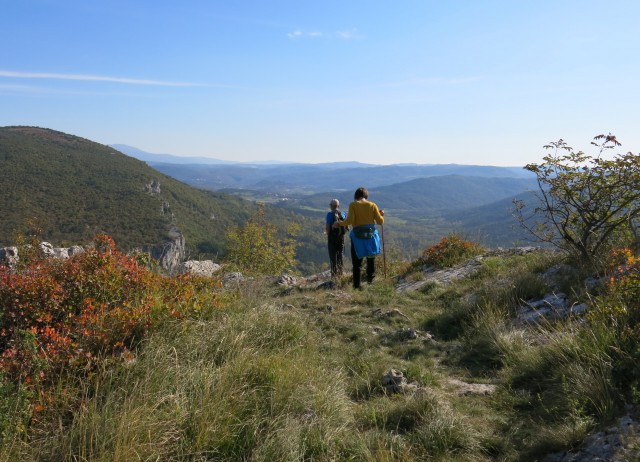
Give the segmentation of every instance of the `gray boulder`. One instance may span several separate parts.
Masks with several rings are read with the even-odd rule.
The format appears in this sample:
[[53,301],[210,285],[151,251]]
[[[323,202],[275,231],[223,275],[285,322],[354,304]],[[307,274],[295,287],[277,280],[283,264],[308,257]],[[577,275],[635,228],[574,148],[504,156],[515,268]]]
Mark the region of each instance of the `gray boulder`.
[[588,309],[588,305],[584,303],[578,304],[571,302],[566,294],[560,292],[547,294],[541,299],[535,299],[529,300],[517,308],[517,320],[523,324],[536,324],[544,320],[551,320],[565,318],[571,315],[582,314]]
[[381,379],[381,384],[386,394],[413,393],[419,390],[420,388],[419,384],[415,381],[409,382],[402,372],[396,371],[395,369],[391,369],[385,373]]
[[220,265],[215,263],[211,260],[195,261],[197,260],[190,260],[180,264],[177,269],[178,274],[189,274],[206,277],[213,277],[215,273],[221,269]]
[[158,261],[159,266],[171,272],[176,272],[180,264],[185,260],[186,252],[184,236],[177,227],[173,227],[169,232],[166,240],[161,244],[154,246],[145,248],[144,250],[149,252],[152,258]]
[[5,247],[0,249],[0,265],[5,265],[12,268],[16,265],[19,260],[18,253],[18,247]]
[[44,242],[39,243],[39,250],[43,256],[61,259],[67,259],[72,256],[84,252],[84,248],[78,245],[66,248],[59,248],[53,247],[52,243]]

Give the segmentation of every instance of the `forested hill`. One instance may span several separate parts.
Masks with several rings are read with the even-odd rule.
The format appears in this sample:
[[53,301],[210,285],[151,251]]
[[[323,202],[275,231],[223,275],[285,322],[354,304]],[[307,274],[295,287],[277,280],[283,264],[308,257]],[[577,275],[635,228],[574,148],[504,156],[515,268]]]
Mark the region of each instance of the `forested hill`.
[[[368,189],[376,202],[384,205],[384,209],[392,210],[394,215],[412,217],[430,217],[445,212],[458,211],[480,206],[485,206],[505,198],[511,199],[519,194],[534,189],[536,184],[535,179],[523,178],[495,178],[455,175],[445,175],[416,179],[401,183]],[[306,205],[319,208],[325,206],[326,198],[331,196],[330,191],[313,195],[305,196],[301,199]],[[352,199],[352,191],[332,193],[343,203],[348,204]]]
[[[229,195],[199,190],[171,178],[151,168],[143,162],[127,156],[109,147],[75,136],[48,129],[31,127],[0,127],[0,182],[2,189],[0,196],[0,208],[2,215],[0,222],[0,246],[13,245],[17,233],[25,233],[29,222],[35,223],[43,232],[42,238],[58,245],[86,243],[98,232],[112,235],[120,249],[143,248],[160,244],[167,239],[174,227],[183,233],[190,257],[213,256],[224,253],[226,231],[230,225],[242,223],[255,211],[255,204]],[[279,222],[285,222],[295,216],[292,212],[278,210],[269,213]]]

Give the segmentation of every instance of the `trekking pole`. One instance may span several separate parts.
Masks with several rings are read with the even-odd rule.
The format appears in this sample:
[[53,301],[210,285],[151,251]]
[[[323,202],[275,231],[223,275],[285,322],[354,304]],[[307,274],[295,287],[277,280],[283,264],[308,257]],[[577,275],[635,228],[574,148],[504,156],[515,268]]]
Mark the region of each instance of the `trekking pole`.
[[386,259],[385,245],[384,238],[384,227],[385,226],[381,225],[381,238],[382,242],[383,260],[383,272],[385,280],[387,278]]

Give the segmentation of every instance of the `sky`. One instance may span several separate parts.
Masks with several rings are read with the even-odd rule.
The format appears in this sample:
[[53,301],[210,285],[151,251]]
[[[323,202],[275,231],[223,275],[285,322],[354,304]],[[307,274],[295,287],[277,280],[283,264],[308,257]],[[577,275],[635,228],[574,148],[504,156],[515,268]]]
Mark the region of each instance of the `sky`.
[[640,106],[640,2],[636,0],[421,0],[373,1],[351,0],[170,0],[0,0],[0,126],[23,125],[51,128],[106,144],[126,144],[148,152],[243,161],[273,160],[303,162],[356,161],[381,164],[403,163],[519,166],[542,160],[544,144],[561,138],[575,148],[591,152],[589,144],[594,135],[612,133],[622,142],[622,151],[640,152],[639,110]]

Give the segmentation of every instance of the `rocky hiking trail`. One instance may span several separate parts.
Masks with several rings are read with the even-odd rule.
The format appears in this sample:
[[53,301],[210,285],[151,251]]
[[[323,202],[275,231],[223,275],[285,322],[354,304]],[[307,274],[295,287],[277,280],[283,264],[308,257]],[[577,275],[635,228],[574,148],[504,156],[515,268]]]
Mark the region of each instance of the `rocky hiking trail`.
[[[379,379],[379,387],[385,395],[424,393],[434,385],[456,400],[472,400],[481,404],[473,404],[489,412],[492,396],[500,386],[497,377],[476,377],[451,365],[446,359],[458,349],[457,342],[440,339],[425,328],[423,314],[425,310],[424,301],[418,294],[434,285],[445,286],[473,276],[481,269],[483,259],[493,256],[526,254],[537,250],[530,247],[494,251],[474,258],[454,267],[441,270],[425,267],[419,280],[408,281],[398,277],[391,285],[388,281],[377,281],[360,292],[351,290],[347,281],[331,281],[328,272],[306,277],[298,277],[287,275],[259,280],[246,279],[237,273],[226,278],[226,285],[249,284],[271,287],[274,291],[274,301],[283,310],[295,310],[307,313],[316,325],[320,325],[326,335],[363,341],[372,347],[380,348],[386,355],[388,366]],[[628,407],[625,415],[606,427],[593,432],[577,447],[570,451],[549,454],[540,460],[551,462],[632,461],[640,460],[640,422],[638,409]],[[516,309],[517,317],[513,320],[514,328],[524,329],[537,323],[569,316],[580,316],[589,308],[584,304],[573,303],[566,294],[553,290],[540,299],[522,301]],[[402,373],[417,356],[429,367],[429,382],[423,383]],[[557,264],[543,275],[553,289],[557,289],[552,281],[567,268]],[[598,282],[591,280],[584,283],[594,285]]]
[[[371,391],[391,400],[397,395],[408,396],[433,392],[450,406],[476,413],[495,413],[494,405],[501,386],[499,374],[477,373],[474,369],[460,366],[461,339],[441,337],[431,328],[438,318],[447,315],[446,310],[429,305],[434,301],[428,294],[447,291],[460,285],[474,286],[488,261],[493,258],[525,256],[541,250],[535,247],[519,247],[489,251],[450,268],[440,269],[424,266],[403,277],[383,280],[380,275],[374,283],[360,291],[351,290],[348,277],[332,280],[328,271],[304,277],[290,275],[254,278],[245,277],[240,273],[224,273],[224,268],[210,261],[190,261],[182,264],[179,272],[221,278],[223,290],[251,294],[278,310],[296,312],[308,317],[310,328],[319,330],[332,348],[358,343],[363,350],[376,351],[376,360],[381,366]],[[640,461],[640,409],[628,405],[623,416],[591,433],[577,446],[569,451],[548,454],[539,460],[549,462]],[[512,308],[511,328],[516,332],[535,332],[536,327],[548,322],[574,317],[580,321],[589,308],[588,304],[573,299],[561,282],[573,269],[563,264],[554,264],[540,276],[548,290],[540,297],[518,301]],[[43,254],[58,258],[67,258],[82,248],[56,249],[44,242],[41,247]],[[18,258],[14,248],[0,249],[0,259],[10,263]],[[597,290],[600,281],[596,278],[587,278],[580,282],[585,288]],[[476,295],[471,289],[466,296],[473,300]]]

